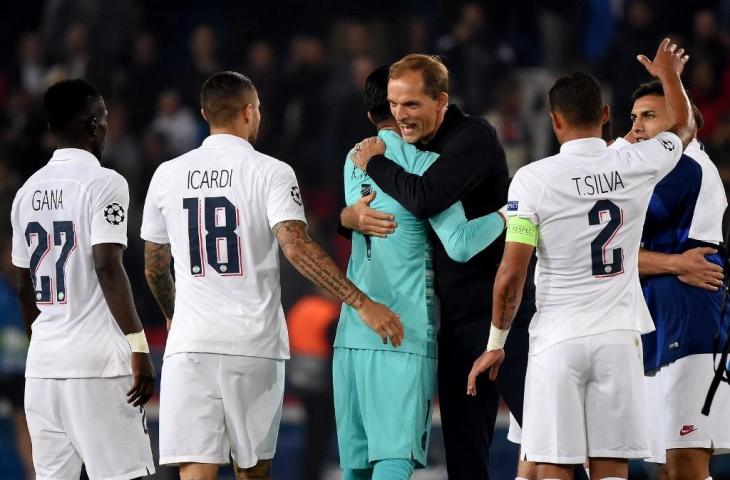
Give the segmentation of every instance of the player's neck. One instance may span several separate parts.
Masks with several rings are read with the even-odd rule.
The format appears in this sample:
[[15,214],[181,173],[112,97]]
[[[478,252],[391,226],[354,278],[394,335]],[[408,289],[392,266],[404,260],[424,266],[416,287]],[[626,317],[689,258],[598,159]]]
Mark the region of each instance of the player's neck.
[[232,127],[224,127],[214,126],[210,125],[210,135],[214,135],[225,134],[229,135],[236,136],[250,142],[250,132],[246,131],[245,129],[241,129]]
[[562,131],[559,139],[560,145],[570,141],[589,138],[602,138],[602,131],[601,127],[596,128],[594,127],[587,128],[573,128]]
[[56,149],[75,149],[84,150],[96,156],[93,151],[92,147],[89,145],[81,142],[65,139],[60,139],[56,138]]

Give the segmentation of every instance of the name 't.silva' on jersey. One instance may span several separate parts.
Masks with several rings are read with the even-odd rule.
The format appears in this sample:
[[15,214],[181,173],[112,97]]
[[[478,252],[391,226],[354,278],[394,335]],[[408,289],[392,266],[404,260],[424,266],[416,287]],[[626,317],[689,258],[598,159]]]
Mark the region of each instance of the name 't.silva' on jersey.
[[608,173],[601,173],[579,177],[572,177],[571,180],[575,182],[576,189],[579,196],[590,196],[608,193],[625,188],[625,186],[618,171],[613,171]]
[[59,210],[63,209],[63,189],[55,189],[53,190],[35,190],[32,197],[32,207],[34,211],[49,210]]
[[224,170],[194,170],[188,171],[187,180],[187,188],[190,189],[213,188],[224,188],[232,186],[233,169]]

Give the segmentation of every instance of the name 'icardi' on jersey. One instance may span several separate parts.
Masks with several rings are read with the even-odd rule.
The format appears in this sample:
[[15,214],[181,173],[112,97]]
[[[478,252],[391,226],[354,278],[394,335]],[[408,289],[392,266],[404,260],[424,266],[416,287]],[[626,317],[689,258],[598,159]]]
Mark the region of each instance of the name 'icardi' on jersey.
[[258,152],[244,139],[230,135],[211,135],[200,147],[161,165],[154,174],[146,197],[141,235],[144,240],[160,244],[170,243],[174,262],[176,286],[175,311],[165,355],[181,352],[202,352],[288,359],[288,341],[280,297],[278,245],[272,229],[278,222],[291,220],[306,221],[294,171],[286,164]]

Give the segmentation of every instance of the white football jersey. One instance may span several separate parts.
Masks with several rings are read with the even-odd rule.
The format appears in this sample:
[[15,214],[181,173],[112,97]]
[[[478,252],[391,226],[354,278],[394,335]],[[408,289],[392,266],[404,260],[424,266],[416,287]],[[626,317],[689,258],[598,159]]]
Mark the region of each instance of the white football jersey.
[[684,153],[698,163],[702,170],[702,181],[700,191],[696,202],[689,233],[689,238],[709,243],[718,244],[723,241],[722,218],[728,203],[723,183],[717,168],[697,140],[693,139],[687,147]]
[[200,147],[161,165],[154,174],[146,197],[141,235],[144,240],[160,244],[170,243],[174,263],[176,291],[174,316],[165,351],[166,356],[181,352],[202,352],[284,359],[289,357],[288,337],[280,297],[278,243],[271,229],[279,222],[290,220],[306,221],[295,173],[287,164],[258,152],[244,139],[231,135],[220,134],[208,137]]
[[563,143],[559,154],[524,166],[516,173],[508,193],[508,215],[527,218],[540,227],[537,254],[538,260],[535,278],[537,311],[530,325],[530,352],[536,353],[563,340],[601,333],[612,330],[633,330],[645,333],[652,331],[654,326],[642,295],[638,272],[638,255],[646,211],[655,184],[674,168],[682,153],[682,143],[676,135],[665,132],[652,139],[620,149],[609,149],[600,138],[586,138]]
[[64,378],[111,377],[131,374],[131,350],[107,305],[96,275],[92,246],[103,243],[127,245],[128,185],[123,177],[112,170],[101,167],[98,160],[88,151],[76,149],[57,149],[47,164],[30,177],[17,193],[12,206],[11,218],[13,230],[12,263],[18,267],[30,269],[40,315],[32,325],[32,335],[26,363],[26,378]]
[[[728,203],[723,183],[718,170],[697,139],[693,139],[683,153],[696,161],[701,166],[702,176],[701,186],[696,202],[688,237],[705,243],[719,244],[723,241],[722,218]],[[632,144],[622,138],[617,138],[610,148],[623,148]]]

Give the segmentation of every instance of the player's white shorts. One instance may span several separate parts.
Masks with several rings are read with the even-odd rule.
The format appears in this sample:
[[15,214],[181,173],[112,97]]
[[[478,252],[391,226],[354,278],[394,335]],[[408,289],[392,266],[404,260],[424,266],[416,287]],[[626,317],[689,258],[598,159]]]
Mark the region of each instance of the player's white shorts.
[[519,424],[510,411],[509,418],[509,424],[507,436],[507,440],[513,443],[517,444],[521,444],[522,430]]
[[199,463],[228,464],[231,456],[240,468],[251,468],[261,459],[272,459],[275,453],[282,408],[284,385],[284,361],[257,357],[203,353],[179,353],[164,358],[161,377],[160,418],[160,464]]
[[595,335],[566,340],[528,358],[522,437],[523,459],[556,464],[581,464],[589,457],[628,458],[644,458],[649,456],[649,444],[641,342],[639,332],[618,330]]
[[714,449],[715,454],[730,453],[730,389],[721,384],[716,393],[709,416],[700,413],[714,374],[713,354],[698,354],[682,358],[658,370],[655,375],[645,377],[649,403],[648,407],[651,412],[651,456],[647,461],[658,463],[666,463],[666,450],[678,448],[697,448]]
[[33,461],[37,480],[78,480],[84,463],[90,480],[125,480],[146,476],[155,472],[153,459],[144,411],[127,403],[127,393],[132,385],[132,376],[124,377],[52,379],[27,378],[25,390],[25,412],[32,443]]

